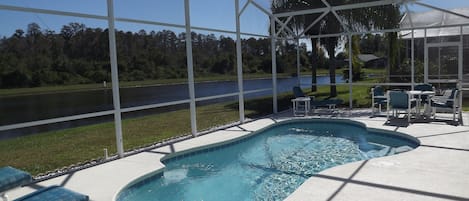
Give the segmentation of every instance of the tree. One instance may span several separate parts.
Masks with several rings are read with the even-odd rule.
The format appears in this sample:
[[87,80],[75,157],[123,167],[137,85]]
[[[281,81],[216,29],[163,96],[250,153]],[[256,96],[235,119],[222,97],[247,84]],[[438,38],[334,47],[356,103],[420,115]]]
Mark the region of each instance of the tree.
[[[310,9],[315,8],[326,7],[321,1],[313,0],[273,0],[271,8],[273,13],[279,13],[287,11],[293,11]],[[317,85],[317,75],[316,71],[319,64],[319,53],[321,48],[321,44],[329,43],[329,39],[318,40],[317,38],[311,38],[311,42],[313,49],[311,56],[312,56],[312,92],[317,90],[316,83]],[[296,16],[291,20],[290,27],[298,34],[311,24],[314,20],[320,16],[320,13],[315,13],[313,14]],[[324,33],[326,29],[336,28],[333,23],[327,23],[331,26],[325,26],[330,16],[325,16],[322,22],[318,23],[312,28],[308,30],[305,34],[310,36],[315,35],[319,35],[320,33]],[[331,77],[331,83],[335,83],[335,68],[333,65],[329,65]],[[326,48],[329,54],[335,52],[334,48],[330,49],[331,45],[335,47],[335,44],[331,44]],[[331,96],[335,96],[336,92],[336,88],[335,85],[331,85]],[[330,64],[333,62],[329,62]]]
[[[26,32],[20,29],[16,30],[10,37],[0,38],[0,88],[29,87],[69,84],[101,83],[110,80],[108,29],[90,28],[80,23],[70,23],[63,26],[59,33],[49,30],[43,30],[35,23],[31,23]],[[116,35],[119,77],[123,81],[128,81],[152,79],[187,78],[185,40],[185,33],[176,33],[170,30],[156,31],[139,30],[138,32],[123,31],[117,30]],[[210,76],[214,74],[235,74],[235,41],[229,37],[198,33],[190,33],[194,40],[193,51],[196,76]],[[250,38],[242,40],[245,56],[243,61],[251,73],[270,73],[270,43],[268,39],[260,38]],[[278,61],[286,63],[296,60],[295,56],[289,56],[296,49],[290,44],[279,44],[279,48],[285,56]],[[283,71],[281,66],[278,71]]]
[[[349,31],[358,31],[376,28],[395,28],[399,23],[400,16],[399,5],[395,4],[348,10],[337,12],[340,22],[333,13],[329,13],[322,18],[320,22],[316,23],[312,28],[306,31],[305,35],[309,36],[323,34],[331,34]],[[288,11],[294,11],[327,7],[320,0],[273,0],[271,8],[273,13],[278,13]],[[336,67],[335,50],[340,39],[339,37],[329,37],[318,39],[311,39],[312,44],[317,50],[312,52],[319,52],[316,44],[321,43],[327,51],[330,59],[329,64],[329,72],[331,81],[330,96],[336,96],[337,94],[335,83],[335,69]],[[289,25],[293,30],[302,31],[321,15],[321,13],[316,13],[312,14],[295,16]],[[335,0],[332,5],[341,5],[359,2],[370,2],[376,0],[362,0],[358,1],[342,0]],[[314,87],[316,74],[315,71],[314,61],[313,59],[312,78]],[[317,54],[312,55],[317,58]]]
[[[346,59],[348,59],[350,54],[348,45],[349,46],[351,43],[352,47],[352,71],[353,81],[361,80],[362,79],[362,75],[361,68],[362,68],[364,64],[360,61],[359,60],[358,56],[360,53],[360,47],[359,42],[360,44],[360,38],[358,35],[354,35],[353,37],[352,35],[352,41],[348,41],[346,45]],[[348,79],[349,79],[349,70],[347,69],[345,70],[344,71],[344,77]]]
[[14,34],[13,35],[14,37],[19,38],[23,37],[24,31],[21,29],[16,29]]

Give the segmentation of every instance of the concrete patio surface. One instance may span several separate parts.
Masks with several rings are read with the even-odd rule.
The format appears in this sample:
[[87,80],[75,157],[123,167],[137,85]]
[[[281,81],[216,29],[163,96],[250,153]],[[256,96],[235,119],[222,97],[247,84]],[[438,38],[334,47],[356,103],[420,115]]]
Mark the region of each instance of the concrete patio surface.
[[[382,117],[370,118],[368,112],[361,110],[355,110],[331,115],[326,115],[300,118],[345,118],[365,123],[367,127],[398,131],[412,136],[420,140],[421,146],[412,151],[396,155],[356,162],[334,167],[323,171],[307,180],[291,195],[286,200],[290,201],[321,200],[374,200],[469,200],[469,126],[457,126],[449,125],[445,122],[413,123],[405,127],[384,125],[386,119]],[[7,193],[13,199],[43,187],[54,185],[60,185],[70,189],[90,196],[91,200],[101,201],[114,200],[117,193],[135,179],[153,174],[157,170],[165,167],[159,160],[169,154],[173,156],[212,145],[222,143],[242,137],[280,121],[291,119],[291,111],[287,111],[273,117],[260,119],[244,124],[227,128],[194,138],[146,151],[120,159],[48,180],[33,185],[15,189]],[[463,122],[469,122],[469,113],[463,113]]]
[[[323,171],[309,179],[304,183],[292,194],[285,200],[289,201],[312,200],[321,200],[348,201],[353,200],[386,201],[407,200],[411,201],[424,200],[469,200],[469,126],[454,126],[443,123],[415,123],[406,127],[384,126],[385,117],[371,118],[356,117],[351,119],[365,123],[367,127],[398,131],[412,136],[420,140],[421,145],[412,151],[396,155],[351,163],[331,168]],[[464,114],[466,118],[468,114]]]

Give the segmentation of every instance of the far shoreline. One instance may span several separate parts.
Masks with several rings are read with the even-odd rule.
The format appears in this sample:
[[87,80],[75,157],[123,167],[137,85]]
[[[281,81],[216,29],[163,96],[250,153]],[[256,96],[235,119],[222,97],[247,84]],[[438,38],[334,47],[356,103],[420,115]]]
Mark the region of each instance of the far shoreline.
[[[112,84],[108,81],[105,87],[101,83],[87,84],[80,84],[57,86],[32,87],[24,88],[0,89],[0,96],[3,98],[16,97],[34,95],[57,94],[61,93],[78,92],[90,91],[103,90],[112,90]],[[120,82],[120,89],[128,88],[149,87],[159,86],[178,85],[187,84],[187,82],[180,81],[183,79],[167,79],[163,80],[150,80],[138,81]],[[225,78],[221,77],[209,77],[194,81],[196,83],[209,83],[214,82],[233,81],[237,81],[236,76],[226,76]],[[246,76],[246,80],[272,79],[271,78],[264,75],[254,75],[252,76]],[[288,78],[297,77],[288,74],[278,74],[277,78]],[[312,75],[301,75],[301,77],[309,77]],[[326,76],[321,74],[320,74],[316,76]]]

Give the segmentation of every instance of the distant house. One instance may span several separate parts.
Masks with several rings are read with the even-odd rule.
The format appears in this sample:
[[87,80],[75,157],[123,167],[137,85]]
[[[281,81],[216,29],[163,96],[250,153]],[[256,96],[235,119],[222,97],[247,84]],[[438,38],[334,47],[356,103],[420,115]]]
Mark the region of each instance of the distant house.
[[383,68],[385,67],[387,63],[387,59],[383,57],[377,57],[376,55],[372,54],[359,54],[357,56],[360,61],[364,63],[364,67],[367,68]]
[[[444,27],[451,25],[468,23],[467,17],[463,17],[453,14],[436,10],[431,10],[424,12],[413,12],[405,13],[400,23],[400,28],[407,29],[414,27],[424,27],[429,25],[434,26],[443,26],[429,29],[415,29],[413,33],[415,54],[415,59],[424,62],[425,56],[425,37],[428,42],[426,43],[442,43],[459,41],[462,33],[463,57],[462,56],[463,64],[463,71],[465,75],[469,70],[469,57],[465,55],[469,55],[469,26]],[[429,60],[438,60],[438,68],[445,68],[446,64],[451,65],[451,61],[449,56],[456,58],[458,54],[458,49],[454,48],[445,48],[443,54],[441,54],[439,47],[434,47],[439,50],[433,56],[437,58],[432,58]],[[406,46],[407,51],[405,53],[407,58],[411,58],[411,48],[412,30],[402,30],[400,33],[400,38],[407,41]],[[469,7],[450,9],[451,12],[464,16],[469,16]],[[467,82],[466,74],[464,80]],[[442,45],[443,48],[446,45]]]

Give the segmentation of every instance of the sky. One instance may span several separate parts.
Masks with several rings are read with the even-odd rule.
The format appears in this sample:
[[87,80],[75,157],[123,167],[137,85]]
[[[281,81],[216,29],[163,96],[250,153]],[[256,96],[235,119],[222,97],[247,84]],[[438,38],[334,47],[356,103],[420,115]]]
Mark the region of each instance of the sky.
[[[114,4],[115,10],[115,17],[138,19],[184,25],[184,0],[115,0]],[[20,28],[26,30],[27,24],[34,22],[38,23],[42,29],[47,29],[59,31],[62,26],[72,22],[79,22],[83,23],[89,27],[107,27],[107,21],[91,19],[59,16],[53,15],[0,10],[0,36],[10,36],[16,29]],[[191,22],[192,26],[207,27],[232,31],[236,31],[235,22],[234,0],[191,0]],[[106,0],[81,0],[77,1],[65,0],[1,0],[0,4],[6,5],[66,11],[71,12],[76,12],[103,16],[107,15]],[[241,17],[241,31],[246,32],[267,35],[267,31],[269,27],[268,16],[263,13],[250,4]],[[146,31],[168,29],[174,30],[179,32],[185,30],[158,26],[130,23],[116,22],[116,28],[120,30],[133,31],[137,31],[144,28]],[[255,0],[268,9],[269,9],[269,0]],[[241,0],[241,6],[245,4],[246,0]]]
[[[184,25],[184,0],[114,0],[115,14],[116,17],[139,19]],[[59,32],[63,25],[73,22],[83,23],[88,27],[107,27],[107,21],[103,20],[59,16],[53,15],[12,11],[0,10],[0,37],[12,35],[16,29],[21,29],[26,30],[29,23],[34,22],[38,23],[42,30],[48,29]],[[191,0],[191,22],[192,26],[205,27],[235,31],[235,21],[234,0]],[[1,0],[0,5],[20,6],[23,7],[57,10],[107,16],[106,0],[14,0]],[[268,16],[250,4],[241,17],[241,31],[256,34],[268,35],[269,23]],[[137,32],[139,30],[143,29],[148,32],[152,30],[157,31],[167,29],[177,32],[183,32],[183,29],[159,26],[120,22],[116,22],[116,28],[120,30]],[[463,7],[469,7],[469,0],[422,0],[421,2],[447,9]],[[270,5],[270,0],[254,0],[268,10]],[[410,10],[421,11],[426,11],[427,9],[420,6],[410,6]],[[248,0],[240,0],[241,7]],[[221,33],[222,35],[234,37],[232,34]],[[219,36],[220,33],[213,33]]]

